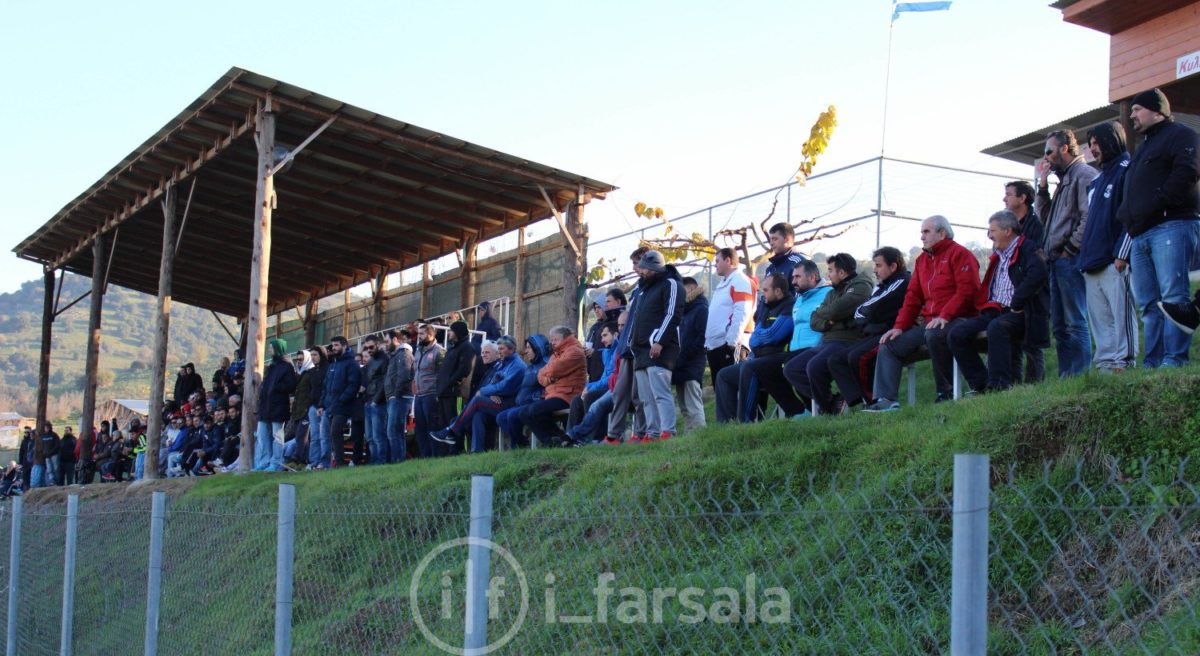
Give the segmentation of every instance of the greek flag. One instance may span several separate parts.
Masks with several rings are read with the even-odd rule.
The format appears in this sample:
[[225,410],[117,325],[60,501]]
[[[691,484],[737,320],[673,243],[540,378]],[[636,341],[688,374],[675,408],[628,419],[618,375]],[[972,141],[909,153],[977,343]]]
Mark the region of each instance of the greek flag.
[[910,2],[894,3],[894,9],[892,19],[893,23],[898,18],[901,13],[908,12],[926,12],[933,11],[948,10],[951,5],[951,1],[939,1],[935,2]]

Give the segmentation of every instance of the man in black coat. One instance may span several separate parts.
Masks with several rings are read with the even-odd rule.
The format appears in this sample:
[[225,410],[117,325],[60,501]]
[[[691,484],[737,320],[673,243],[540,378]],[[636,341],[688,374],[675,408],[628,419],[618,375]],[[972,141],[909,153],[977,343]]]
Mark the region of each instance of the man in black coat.
[[680,354],[679,329],[686,294],[679,274],[673,265],[668,265],[660,252],[651,249],[643,255],[638,267],[640,295],[634,315],[630,342],[633,355],[636,393],[642,401],[647,423],[646,437],[641,441],[667,440],[675,433],[676,413],[671,386],[671,378]]
[[1173,121],[1168,100],[1158,88],[1135,95],[1131,102],[1131,119],[1134,129],[1145,138],[1134,154],[1125,176],[1123,200],[1116,216],[1133,240],[1130,260],[1132,289],[1136,304],[1143,314],[1145,353],[1143,364],[1147,368],[1180,366],[1188,363],[1192,332],[1200,325],[1200,315],[1190,301],[1189,270],[1200,235],[1200,138],[1192,129]]
[[254,471],[283,471],[283,448],[286,423],[290,418],[290,395],[295,390],[298,379],[293,365],[287,357],[287,346],[284,340],[276,338],[269,341],[271,360],[263,374],[262,382],[259,388],[257,426],[255,441]]
[[685,430],[690,431],[705,427],[706,423],[701,392],[703,375],[707,361],[707,352],[705,348],[705,334],[708,317],[708,299],[693,277],[684,277],[682,281],[686,294],[684,308],[679,330],[680,352],[678,362],[672,374],[672,380],[684,419]]
[[385,380],[389,364],[389,359],[381,340],[372,335],[363,340],[363,349],[368,359],[366,364],[362,369],[362,384],[365,401],[364,414],[366,439],[369,445],[369,464],[386,464],[389,460],[390,449],[386,433],[387,409],[385,391]]
[[[978,316],[961,320],[949,331],[948,344],[973,393],[1010,389],[1013,382],[1013,352],[1020,349],[1022,341],[1041,345],[1049,340],[1048,311],[1047,266],[1039,254],[1039,245],[1020,235],[1020,222],[1010,210],[1002,210],[990,216],[988,232],[993,241],[994,249],[977,298]],[[986,330],[988,361],[986,369],[975,347],[976,336]]]
[[[448,338],[449,346],[442,362],[437,371],[436,384],[436,394],[440,411],[440,425],[446,426],[452,423],[458,414],[458,399],[469,396],[472,374],[478,355],[469,338],[469,329],[464,321],[456,321],[450,325]],[[434,447],[436,456],[451,455],[462,451],[462,443],[451,446],[435,443]]]

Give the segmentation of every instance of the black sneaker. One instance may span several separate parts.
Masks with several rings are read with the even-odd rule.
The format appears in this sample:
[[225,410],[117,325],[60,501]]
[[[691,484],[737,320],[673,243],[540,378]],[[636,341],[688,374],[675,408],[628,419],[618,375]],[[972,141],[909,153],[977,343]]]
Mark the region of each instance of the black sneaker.
[[1193,334],[1200,325],[1200,310],[1192,303],[1177,304],[1158,301],[1157,305],[1167,319],[1180,330],[1189,335]]
[[456,441],[455,437],[448,428],[430,432],[431,439],[440,443],[450,445],[454,445]]
[[953,399],[951,394],[943,393],[938,392],[935,400],[935,404],[952,401]]

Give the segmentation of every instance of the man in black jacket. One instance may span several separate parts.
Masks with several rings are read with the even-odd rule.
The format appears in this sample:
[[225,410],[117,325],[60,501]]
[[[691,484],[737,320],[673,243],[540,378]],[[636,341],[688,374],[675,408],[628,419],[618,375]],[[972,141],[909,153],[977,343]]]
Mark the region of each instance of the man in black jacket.
[[1132,237],[1131,281],[1137,306],[1142,310],[1145,339],[1144,366],[1150,368],[1180,366],[1188,363],[1191,334],[1200,323],[1200,316],[1189,302],[1188,272],[1200,235],[1200,140],[1194,131],[1172,120],[1169,102],[1160,90],[1155,89],[1135,95],[1131,102],[1131,119],[1134,129],[1145,137],[1136,151],[1125,176],[1123,201],[1116,215]]
[[[477,353],[469,338],[469,329],[465,322],[457,321],[451,324],[448,337],[449,347],[437,371],[436,386],[436,394],[440,411],[439,425],[446,426],[452,423],[458,414],[458,400],[462,397],[468,395],[472,373],[477,357]],[[450,446],[434,442],[434,456],[452,455],[463,451],[461,442]]]
[[635,384],[636,392],[641,399],[646,417],[647,429],[644,442],[669,439],[675,430],[676,414],[671,384],[672,372],[677,365],[680,349],[679,328],[686,296],[679,273],[673,265],[668,265],[660,252],[651,249],[643,255],[638,267],[640,298],[634,316],[630,342],[634,358]]
[[[1008,210],[1002,210],[990,216],[988,232],[995,246],[977,298],[978,316],[963,319],[951,328],[948,337],[949,346],[972,391],[978,393],[1010,389],[1013,382],[1012,356],[1024,339],[1038,342],[1047,338],[1049,293],[1047,289],[1047,266],[1039,254],[1040,245],[1020,235],[1020,225],[1016,216]],[[986,369],[976,349],[976,336],[986,330],[988,360]]]
[[686,296],[680,327],[680,353],[677,365],[673,372],[672,379],[683,416],[685,429],[689,432],[706,426],[702,396],[702,380],[707,358],[705,346],[705,334],[708,316],[708,300],[695,279],[691,277],[682,278]]
[[57,485],[58,477],[58,457],[60,446],[60,436],[54,432],[51,422],[46,422],[44,430],[40,437],[42,454],[44,461],[43,477],[40,485],[45,486]]
[[369,464],[386,464],[390,459],[390,448],[386,433],[386,411],[385,380],[389,364],[388,356],[379,339],[372,335],[364,339],[362,348],[368,359],[362,370],[362,392],[365,397],[364,418],[366,439],[369,445]]
[[852,407],[864,402],[864,390],[872,390],[875,357],[879,346],[879,337],[893,326],[906,294],[911,275],[907,270],[903,254],[899,249],[892,247],[882,247],[873,253],[873,272],[878,282],[872,295],[855,309],[854,318],[863,336],[840,357],[829,359],[828,367],[845,402]]
[[287,356],[287,346],[284,340],[277,338],[269,341],[271,360],[264,371],[259,390],[254,459],[254,471],[283,471],[283,449],[286,423],[290,418],[290,396],[297,386],[296,371]]
[[414,367],[413,349],[410,344],[410,334],[403,329],[397,328],[390,332],[390,360],[384,383],[384,393],[386,398],[387,416],[386,432],[389,444],[389,463],[404,462],[406,456],[406,436],[407,422],[413,407],[414,393],[413,387]]

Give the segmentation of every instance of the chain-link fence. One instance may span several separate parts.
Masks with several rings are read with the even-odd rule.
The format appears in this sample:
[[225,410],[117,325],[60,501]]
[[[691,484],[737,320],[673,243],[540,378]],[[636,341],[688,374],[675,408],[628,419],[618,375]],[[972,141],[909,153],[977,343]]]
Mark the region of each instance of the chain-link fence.
[[[138,653],[147,631],[147,608],[157,611],[157,649],[169,654],[286,653],[321,654],[463,653],[464,641],[502,653],[740,654],[761,653],[863,654],[1200,654],[1200,492],[1182,468],[1092,463],[1034,471],[989,469],[984,457],[959,457],[975,463],[974,481],[956,469],[917,478],[875,481],[819,476],[721,486],[676,481],[627,490],[596,481],[591,489],[567,493],[550,484],[482,496],[492,477],[426,490],[386,490],[306,498],[301,487],[295,512],[279,511],[276,498],[179,498],[166,505],[159,593],[146,585],[152,558],[150,508],[144,497],[79,504],[71,645],[76,654]],[[21,525],[14,647],[18,654],[58,653],[62,621],[64,544],[70,521],[60,504],[41,504],[0,514],[0,526]]]

